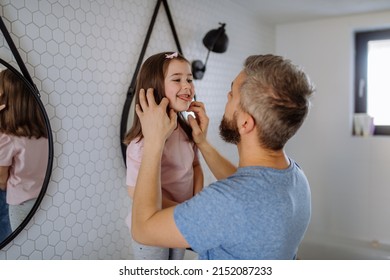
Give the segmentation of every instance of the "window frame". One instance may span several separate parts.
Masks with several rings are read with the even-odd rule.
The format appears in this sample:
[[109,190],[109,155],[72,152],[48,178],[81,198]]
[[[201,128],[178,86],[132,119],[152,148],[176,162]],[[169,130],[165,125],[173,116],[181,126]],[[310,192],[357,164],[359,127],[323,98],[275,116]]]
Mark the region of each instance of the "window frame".
[[[367,113],[367,70],[368,42],[370,41],[390,39],[390,28],[385,29],[366,31],[355,31],[355,76],[354,81],[355,103],[355,113]],[[390,135],[390,125],[375,125],[374,135]],[[361,81],[363,81],[363,85],[361,87]]]

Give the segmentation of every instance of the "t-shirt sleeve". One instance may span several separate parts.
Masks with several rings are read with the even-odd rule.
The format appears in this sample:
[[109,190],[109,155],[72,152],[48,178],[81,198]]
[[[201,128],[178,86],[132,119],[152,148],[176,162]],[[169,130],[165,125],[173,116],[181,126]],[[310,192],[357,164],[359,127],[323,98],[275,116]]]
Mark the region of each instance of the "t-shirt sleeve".
[[138,142],[135,141],[137,140],[133,140],[128,146],[126,152],[126,164],[127,168],[126,177],[126,185],[131,186],[135,186],[139,170],[141,163],[143,148],[144,145],[142,140]]
[[239,220],[239,214],[235,206],[234,199],[232,199],[223,182],[219,181],[214,183],[207,187],[201,192],[191,199],[175,207],[174,214],[175,223],[181,233],[192,248],[197,252],[203,252],[218,247],[222,244],[226,244],[227,236],[236,236],[236,231]]
[[12,141],[11,137],[5,134],[1,133],[0,134],[0,166],[11,166],[12,164],[14,150]]

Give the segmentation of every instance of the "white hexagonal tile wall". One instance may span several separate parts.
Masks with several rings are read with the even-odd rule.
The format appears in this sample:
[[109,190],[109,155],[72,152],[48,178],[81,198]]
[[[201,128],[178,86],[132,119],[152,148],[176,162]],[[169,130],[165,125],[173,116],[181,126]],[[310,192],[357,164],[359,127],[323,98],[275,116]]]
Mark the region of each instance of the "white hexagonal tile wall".
[[[151,0],[72,1],[66,0],[3,0],[1,6],[2,15],[28,69],[39,89],[50,119],[54,140],[54,160],[52,176],[45,198],[32,221],[10,244],[0,251],[0,259],[131,259],[130,234],[124,222],[130,207],[125,185],[125,171],[120,148],[119,131],[122,107],[156,2]],[[237,4],[223,0],[208,1],[168,0],[184,54],[191,60],[205,58],[206,50],[201,43],[201,39],[208,30],[216,28],[221,21],[227,23],[227,33],[232,39],[227,54],[211,54],[206,75],[202,81],[195,81],[199,98],[210,109],[210,134],[217,139],[218,135],[214,128],[222,113],[225,100],[225,94],[235,73],[242,63],[243,56],[255,52],[272,51],[273,46],[272,39],[262,50],[259,46],[259,30],[268,38],[272,38],[273,30],[266,27],[259,29],[259,22],[247,11],[242,10]],[[145,57],[157,52],[176,49],[173,38],[163,6],[161,6]],[[7,45],[3,43],[0,47],[2,59],[8,59],[15,64]],[[212,181],[213,177],[206,173],[206,180]]]

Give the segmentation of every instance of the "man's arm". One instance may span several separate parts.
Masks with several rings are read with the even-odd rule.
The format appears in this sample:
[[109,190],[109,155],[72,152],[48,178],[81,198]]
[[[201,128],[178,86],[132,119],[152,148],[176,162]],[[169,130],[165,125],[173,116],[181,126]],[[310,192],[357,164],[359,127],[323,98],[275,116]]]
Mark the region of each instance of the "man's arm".
[[199,162],[197,162],[193,164],[194,173],[193,184],[193,194],[195,195],[201,191],[203,189],[204,185],[204,178],[203,171]]
[[166,247],[187,248],[189,245],[177,227],[174,220],[174,206],[162,210],[161,177],[161,158],[165,142],[177,125],[176,114],[172,110],[169,117],[166,113],[166,108],[169,102],[165,97],[158,106],[155,102],[152,89],[148,89],[146,96],[143,89],[140,93],[140,106],[136,105],[136,112],[140,119],[144,138],[144,150],[135,188],[132,215],[132,234],[134,239],[142,244]]
[[[162,199],[162,208],[166,208],[177,205],[178,203],[174,201],[163,196]],[[135,189],[135,186],[128,186],[128,195],[133,201]]]
[[236,172],[237,169],[238,168],[225,158],[208,142],[206,138],[209,120],[207,116],[205,111],[204,104],[200,102],[191,102],[191,105],[188,111],[195,112],[196,119],[190,115],[188,116],[188,120],[192,128],[194,141],[197,145],[203,156],[208,166],[213,174],[217,180],[224,179],[229,176]]

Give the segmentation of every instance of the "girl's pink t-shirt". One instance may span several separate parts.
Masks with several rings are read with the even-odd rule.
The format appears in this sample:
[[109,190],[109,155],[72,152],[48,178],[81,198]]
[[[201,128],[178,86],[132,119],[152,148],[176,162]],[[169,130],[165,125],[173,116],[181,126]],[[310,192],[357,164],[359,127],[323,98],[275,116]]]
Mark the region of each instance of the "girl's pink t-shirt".
[[[161,164],[161,183],[163,195],[167,198],[179,203],[185,201],[193,196],[193,178],[194,174],[193,169],[193,163],[199,163],[197,146],[189,140],[183,129],[179,126],[171,135],[167,140],[164,147]],[[126,184],[129,186],[135,186],[141,162],[143,150],[144,141],[133,140],[127,147],[126,157],[127,171]]]
[[9,166],[9,178],[8,176],[6,191],[7,191],[6,198],[8,204],[13,205],[18,205],[28,200],[37,198],[41,190],[46,173],[48,160],[48,139],[42,137],[38,139],[34,138],[20,137],[0,133],[0,166]]

